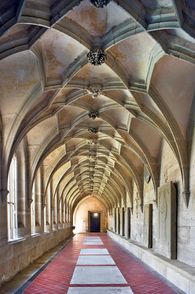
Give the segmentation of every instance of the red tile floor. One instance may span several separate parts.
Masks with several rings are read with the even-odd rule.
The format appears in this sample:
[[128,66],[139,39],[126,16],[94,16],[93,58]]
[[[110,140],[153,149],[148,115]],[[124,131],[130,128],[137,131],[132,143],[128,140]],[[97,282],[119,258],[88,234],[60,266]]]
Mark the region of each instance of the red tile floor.
[[[171,285],[141,262],[111,239],[105,234],[89,234],[87,235],[81,234],[75,236],[56,256],[48,265],[28,286],[23,292],[26,294],[33,294],[37,293],[44,294],[56,294],[67,293],[69,286],[74,287],[78,285],[70,285],[71,280],[77,261],[81,249],[86,248],[107,248],[111,256],[122,273],[128,284],[124,286],[130,286],[134,294],[165,294],[182,293]],[[97,236],[101,238],[104,244],[102,245],[84,245],[83,242],[86,236]],[[93,287],[95,285],[87,285],[89,287]],[[82,287],[87,286],[85,285],[80,285]],[[107,286],[114,286],[112,285],[104,285]]]

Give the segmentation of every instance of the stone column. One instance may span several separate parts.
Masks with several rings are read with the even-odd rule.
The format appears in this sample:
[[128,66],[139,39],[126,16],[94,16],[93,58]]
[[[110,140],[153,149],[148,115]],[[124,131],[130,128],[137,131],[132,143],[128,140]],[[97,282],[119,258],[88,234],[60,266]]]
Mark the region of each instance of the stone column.
[[118,223],[119,225],[118,216],[119,216],[118,212],[118,208],[115,208],[115,214],[116,218],[115,216],[116,222],[116,224],[115,229],[116,227],[115,233],[118,233]]
[[[28,191],[26,195],[28,195],[27,198],[25,208],[25,234],[27,235],[31,235],[31,208],[32,198],[29,186],[28,189]],[[28,185],[30,184],[28,181]]]
[[70,206],[68,206],[68,223],[70,223],[71,219],[70,210]]
[[117,233],[118,229],[118,212],[116,207],[115,209],[115,233]]
[[50,224],[50,190],[49,192],[50,188],[50,184],[47,190],[46,199],[46,223],[47,229]]
[[113,232],[116,232],[116,208],[113,208]]
[[65,206],[64,199],[62,199],[62,225],[64,228],[65,220]]
[[[4,166],[3,162],[2,145],[0,145],[0,155],[1,159],[0,164],[0,180],[1,178],[0,185],[0,246],[5,244],[7,242],[8,238],[8,233],[7,214],[7,197],[9,192],[7,188],[7,180],[6,176],[7,172],[6,166]],[[6,177],[6,180],[3,180],[3,178],[5,179]],[[1,144],[2,144],[1,140],[0,143]]]
[[40,203],[41,201],[40,206],[40,232],[42,232],[46,231],[46,201],[44,191],[44,170],[42,166],[41,165],[40,172]]
[[[73,215],[71,207],[69,211],[70,215],[70,225],[73,226]],[[102,215],[100,212],[100,223],[101,221],[100,226],[100,230],[102,233],[102,223],[103,217],[102,219]]]
[[25,187],[24,193],[25,203],[25,233],[26,235],[30,235],[31,233],[31,207],[32,199],[31,180],[31,175],[29,159],[29,153],[27,141],[24,146],[24,150],[25,164],[24,172],[25,176],[24,175]]
[[59,191],[58,188],[56,194],[57,200],[56,201],[57,207],[56,212],[57,210],[57,228],[61,227],[60,226],[60,202],[59,195]]
[[58,202],[57,197],[57,193],[55,193],[54,197],[52,194],[53,200],[53,229],[56,230],[58,226],[58,213],[57,208]]
[[46,222],[47,232],[50,232],[52,228],[52,199],[51,186],[51,182],[50,182],[47,189],[46,204]]
[[120,208],[120,235],[123,236],[124,236],[124,227],[125,223],[123,222],[125,222],[124,215],[124,208]]
[[39,172],[37,172],[35,183],[35,222],[36,230],[37,232],[39,225],[40,227],[40,217],[39,219],[40,213],[40,202],[39,187],[40,189],[39,182]]
[[26,225],[26,201],[26,197],[25,199],[26,194],[25,183],[26,185],[25,168],[25,164],[24,159],[20,153],[17,157],[17,209],[18,229],[18,237],[21,237],[25,235],[26,231],[25,225]]
[[54,230],[54,226],[55,228],[54,223],[55,219],[54,218],[54,205],[53,190],[53,181],[51,178],[50,185],[50,217],[51,215],[50,222],[51,230]]
[[125,237],[126,239],[130,239],[131,231],[131,212],[129,207],[125,208]]
[[43,218],[43,190],[42,192],[43,188],[42,181],[43,181],[42,172],[41,168],[40,168],[37,173],[36,177],[35,186],[35,218],[36,232],[39,233],[43,232],[44,230],[44,228],[43,223],[44,225]]
[[117,223],[116,229],[116,233],[119,234],[120,234],[120,208],[116,208],[116,225]]
[[66,209],[66,220],[68,224],[69,222],[69,206],[67,202]]
[[7,189],[1,189],[0,192],[0,245],[3,245],[7,243],[8,237],[8,232],[7,215],[7,196],[9,192]]
[[65,199],[64,204],[64,208],[65,212],[64,210],[65,219],[65,223],[67,223],[67,203]]

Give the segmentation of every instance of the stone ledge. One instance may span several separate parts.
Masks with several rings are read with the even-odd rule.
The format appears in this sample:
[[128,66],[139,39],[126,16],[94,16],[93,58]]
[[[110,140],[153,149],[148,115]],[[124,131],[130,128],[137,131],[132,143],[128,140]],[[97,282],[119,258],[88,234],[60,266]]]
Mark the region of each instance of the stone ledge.
[[14,244],[22,242],[26,240],[26,238],[24,237],[18,237],[20,238],[12,239],[8,240],[7,243],[10,244]]
[[177,260],[170,260],[159,255],[155,253],[150,249],[144,248],[130,241],[111,231],[107,231],[109,237],[110,237],[142,261],[173,284],[178,288],[183,291],[187,294],[195,294],[195,268],[187,265]]
[[39,233],[34,233],[30,235],[32,236],[30,237],[35,238],[41,236],[41,234]]
[[70,227],[63,230],[57,231],[53,231],[48,234],[40,234],[30,235],[23,239],[19,240],[15,240],[1,244],[0,257],[0,287],[4,283],[12,278],[19,272],[25,268],[34,261],[46,252],[51,249],[64,240],[72,236],[72,231]]

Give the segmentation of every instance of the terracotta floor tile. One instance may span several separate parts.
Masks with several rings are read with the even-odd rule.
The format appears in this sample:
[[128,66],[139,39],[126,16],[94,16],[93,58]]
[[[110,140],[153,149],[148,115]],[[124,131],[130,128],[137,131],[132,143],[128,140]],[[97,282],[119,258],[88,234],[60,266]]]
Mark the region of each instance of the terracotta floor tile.
[[24,291],[25,294],[40,294],[38,293],[56,294],[67,293],[70,283],[81,249],[96,248],[106,248],[120,270],[127,282],[126,286],[130,286],[134,294],[169,294],[180,293],[180,291],[173,287],[157,274],[132,255],[130,254],[116,243],[105,234],[95,234],[95,236],[100,236],[104,244],[102,245],[87,245],[83,244],[84,240],[88,235],[81,234],[81,235],[75,237],[48,265],[31,283]]

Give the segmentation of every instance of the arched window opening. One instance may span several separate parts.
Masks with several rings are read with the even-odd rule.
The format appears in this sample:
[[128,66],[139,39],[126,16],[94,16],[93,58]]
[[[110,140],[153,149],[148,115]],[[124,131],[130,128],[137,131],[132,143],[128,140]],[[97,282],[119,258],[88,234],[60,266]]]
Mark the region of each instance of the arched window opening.
[[17,187],[18,189],[17,180],[17,159],[15,155],[14,155],[12,160],[10,166],[8,177],[8,189],[9,191],[7,199],[7,207],[8,227],[8,240],[12,240],[17,239],[18,235],[18,214],[17,216],[18,210],[18,195]]

